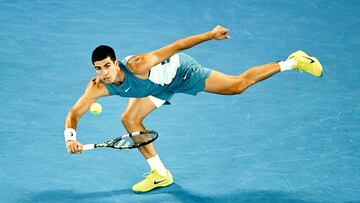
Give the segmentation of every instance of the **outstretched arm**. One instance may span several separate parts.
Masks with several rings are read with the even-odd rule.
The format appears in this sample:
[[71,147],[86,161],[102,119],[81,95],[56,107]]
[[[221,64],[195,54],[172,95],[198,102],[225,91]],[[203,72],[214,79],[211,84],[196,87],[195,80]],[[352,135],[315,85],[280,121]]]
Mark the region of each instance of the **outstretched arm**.
[[97,98],[108,95],[108,93],[105,87],[102,83],[97,83],[96,79],[94,77],[89,83],[84,93],[78,100],[75,104],[69,111],[66,117],[64,127],[65,129],[64,134],[69,133],[73,135],[73,139],[69,140],[66,141],[66,146],[70,154],[77,154],[81,152],[82,151],[82,147],[81,143],[76,141],[76,131],[77,123],[78,123],[81,116],[86,113],[92,104],[95,103]]
[[147,74],[150,69],[151,68],[161,62],[175,54],[181,51],[192,47],[203,42],[210,40],[222,40],[230,38],[228,34],[230,30],[218,25],[212,30],[208,32],[187,37],[176,41],[172,43],[157,50],[147,53],[137,55],[132,57],[128,62],[128,67],[136,74],[142,75]]

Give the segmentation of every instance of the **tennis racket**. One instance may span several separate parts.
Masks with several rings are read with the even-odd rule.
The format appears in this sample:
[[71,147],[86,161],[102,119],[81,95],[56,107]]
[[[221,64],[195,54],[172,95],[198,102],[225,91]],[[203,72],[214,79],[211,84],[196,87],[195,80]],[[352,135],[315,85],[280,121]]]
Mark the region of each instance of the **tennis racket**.
[[103,142],[96,144],[87,144],[83,145],[83,151],[90,150],[97,148],[101,148],[106,147],[115,149],[124,150],[135,148],[146,145],[154,141],[158,138],[158,134],[156,131],[152,130],[146,130],[144,131],[140,131],[127,134],[121,136],[117,138]]

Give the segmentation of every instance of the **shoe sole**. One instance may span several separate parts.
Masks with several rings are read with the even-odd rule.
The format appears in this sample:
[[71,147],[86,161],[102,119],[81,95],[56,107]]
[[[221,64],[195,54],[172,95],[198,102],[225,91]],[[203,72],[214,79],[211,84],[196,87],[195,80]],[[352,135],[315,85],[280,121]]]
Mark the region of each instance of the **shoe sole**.
[[153,191],[157,189],[159,189],[170,186],[172,183],[173,185],[173,181],[170,182],[170,183],[163,185],[158,185],[148,190],[142,191],[137,191],[132,189],[133,192],[137,194],[145,193],[148,192]]

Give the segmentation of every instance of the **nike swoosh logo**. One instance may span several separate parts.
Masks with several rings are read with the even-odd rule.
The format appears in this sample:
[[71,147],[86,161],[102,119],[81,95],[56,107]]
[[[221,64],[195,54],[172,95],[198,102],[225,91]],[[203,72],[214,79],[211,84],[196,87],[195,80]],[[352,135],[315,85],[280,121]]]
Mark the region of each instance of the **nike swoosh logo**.
[[155,179],[154,183],[155,185],[165,181],[167,179],[162,179],[164,180],[156,181]]
[[128,92],[129,91],[131,87],[129,87],[123,91]]
[[303,57],[305,58],[311,61],[310,62],[310,63],[314,63],[315,61],[312,59],[308,57],[304,56]]
[[185,80],[188,74],[188,72],[186,72],[183,78]]

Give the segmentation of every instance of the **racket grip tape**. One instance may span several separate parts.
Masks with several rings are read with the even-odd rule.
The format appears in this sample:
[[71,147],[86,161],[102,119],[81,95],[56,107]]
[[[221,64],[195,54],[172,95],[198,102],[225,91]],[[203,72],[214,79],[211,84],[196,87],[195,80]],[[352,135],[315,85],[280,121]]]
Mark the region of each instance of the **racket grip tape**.
[[91,150],[95,148],[95,145],[93,144],[86,144],[84,145],[83,146],[83,151]]

